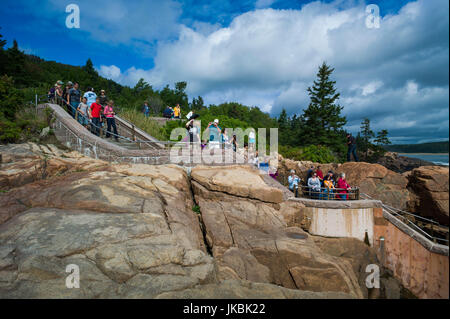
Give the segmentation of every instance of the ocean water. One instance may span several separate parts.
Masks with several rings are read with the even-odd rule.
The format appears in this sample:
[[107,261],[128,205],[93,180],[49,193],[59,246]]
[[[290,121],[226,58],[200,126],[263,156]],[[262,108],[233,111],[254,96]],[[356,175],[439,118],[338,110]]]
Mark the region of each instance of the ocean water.
[[403,153],[399,153],[399,155],[407,157],[416,158],[427,161],[432,162],[438,165],[444,165],[449,166],[449,154],[423,154]]

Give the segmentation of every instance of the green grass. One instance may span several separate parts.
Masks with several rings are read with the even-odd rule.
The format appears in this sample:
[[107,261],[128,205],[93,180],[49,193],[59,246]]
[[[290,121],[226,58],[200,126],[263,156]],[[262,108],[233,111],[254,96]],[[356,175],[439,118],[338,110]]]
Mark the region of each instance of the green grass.
[[159,140],[166,140],[165,135],[160,124],[156,121],[146,117],[140,112],[136,110],[132,109],[122,109],[118,115],[124,119],[132,123],[137,127],[142,130]]

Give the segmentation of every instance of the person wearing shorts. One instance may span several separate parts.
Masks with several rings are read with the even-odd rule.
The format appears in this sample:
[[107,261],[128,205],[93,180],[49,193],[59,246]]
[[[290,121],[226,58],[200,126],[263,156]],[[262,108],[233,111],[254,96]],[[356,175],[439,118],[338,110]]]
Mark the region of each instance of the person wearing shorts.
[[87,98],[83,96],[82,100],[83,101],[79,104],[77,109],[79,113],[78,120],[79,123],[87,128],[87,127],[89,123],[89,112],[88,114],[89,108],[87,104]]

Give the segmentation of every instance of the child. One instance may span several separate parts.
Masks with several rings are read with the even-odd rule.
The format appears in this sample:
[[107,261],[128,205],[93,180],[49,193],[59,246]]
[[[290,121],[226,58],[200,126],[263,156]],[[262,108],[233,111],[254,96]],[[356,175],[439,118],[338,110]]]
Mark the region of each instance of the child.
[[79,113],[78,120],[80,124],[87,128],[88,124],[88,120],[89,116],[90,116],[88,112],[89,108],[87,104],[87,98],[83,96],[82,101],[78,106],[77,110]]
[[106,119],[107,123],[107,129],[106,138],[109,138],[111,135],[111,127],[113,128],[114,132],[114,137],[117,142],[118,140],[118,134],[116,125],[115,120],[115,113],[113,108],[114,102],[115,101],[111,100],[107,102],[107,104],[104,109],[104,113],[103,113]]

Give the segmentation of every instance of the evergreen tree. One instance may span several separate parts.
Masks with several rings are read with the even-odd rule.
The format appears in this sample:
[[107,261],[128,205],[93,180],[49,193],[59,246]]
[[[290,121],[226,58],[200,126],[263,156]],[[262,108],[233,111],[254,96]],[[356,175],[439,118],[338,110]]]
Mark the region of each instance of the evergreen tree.
[[308,88],[308,93],[310,97],[310,103],[307,109],[303,113],[301,117],[302,127],[301,139],[302,138],[301,144],[306,145],[325,145],[330,147],[334,150],[341,150],[341,144],[345,144],[345,140],[342,140],[342,135],[340,132],[342,128],[347,122],[345,116],[341,116],[341,112],[343,107],[336,103],[339,98],[340,94],[336,92],[335,85],[336,82],[331,80],[330,76],[334,69],[329,67],[325,62],[319,68],[317,75],[317,80],[313,82],[313,86]]
[[207,107],[204,105],[204,101],[202,97],[200,96],[197,97],[199,98],[193,98],[191,105],[191,110],[193,110],[198,111],[203,109]]
[[13,46],[6,51],[6,55],[8,62],[5,67],[5,71],[7,75],[12,76],[16,85],[22,86],[27,83],[28,76],[25,65],[26,59],[25,55],[19,48],[17,41],[13,39]]
[[90,75],[93,76],[98,76],[98,74],[96,70],[94,68],[92,60],[89,57],[85,65],[82,69]]
[[360,127],[361,129],[361,135],[360,133],[362,145],[361,151],[366,154],[365,155],[366,160],[368,156],[368,151],[371,147],[371,140],[375,135],[373,131],[371,130],[370,125],[370,121],[368,118],[364,118],[362,122]]
[[2,34],[0,34],[0,76],[4,75],[6,72],[6,64],[7,59],[6,54],[4,50],[4,46],[6,45],[6,40],[1,39],[3,38]]
[[186,111],[189,107],[188,98],[187,93],[186,95],[185,90],[187,86],[187,82],[183,81],[181,82],[179,82],[175,83],[175,88],[176,104],[180,104],[181,108]]
[[377,133],[375,140],[374,138],[374,143],[379,146],[392,144],[388,137],[388,130],[384,129]]

